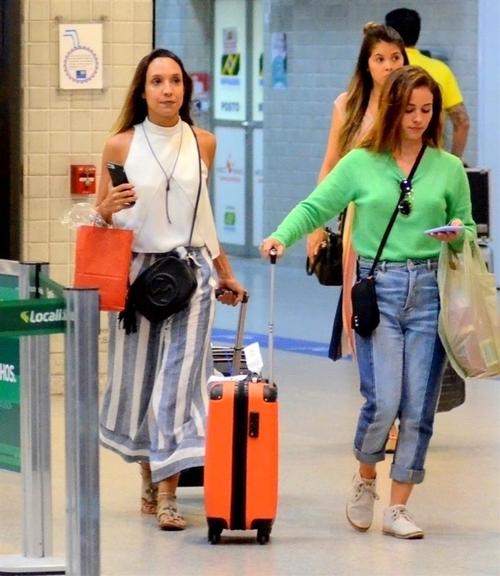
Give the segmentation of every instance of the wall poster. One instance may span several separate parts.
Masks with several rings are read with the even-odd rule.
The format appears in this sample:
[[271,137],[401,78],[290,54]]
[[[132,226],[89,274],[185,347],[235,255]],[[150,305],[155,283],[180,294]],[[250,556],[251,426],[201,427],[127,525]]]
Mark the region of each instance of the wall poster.
[[103,23],[72,24],[59,24],[59,87],[66,90],[103,89]]
[[286,89],[288,84],[287,67],[287,35],[283,32],[274,32],[271,36],[271,84],[273,89]]
[[219,238],[221,242],[238,245],[245,245],[245,183],[246,174],[245,163],[245,146],[246,140],[244,128],[216,127],[215,132],[217,139],[217,149],[215,161],[214,180],[215,204],[215,220]]
[[263,21],[262,0],[255,0],[253,7],[253,45],[252,64],[253,68],[252,72],[253,84],[253,106],[252,117],[253,121],[263,121],[263,94],[264,72],[264,62],[263,53],[264,49],[263,30]]

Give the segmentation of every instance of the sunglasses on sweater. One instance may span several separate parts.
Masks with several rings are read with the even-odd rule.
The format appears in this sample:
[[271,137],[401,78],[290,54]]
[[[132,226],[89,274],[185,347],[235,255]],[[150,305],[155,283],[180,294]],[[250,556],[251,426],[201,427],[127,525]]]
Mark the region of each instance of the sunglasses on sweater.
[[398,209],[400,214],[406,216],[410,215],[412,208],[413,194],[413,190],[411,181],[405,178],[400,183],[400,190],[404,194],[400,201],[398,205]]

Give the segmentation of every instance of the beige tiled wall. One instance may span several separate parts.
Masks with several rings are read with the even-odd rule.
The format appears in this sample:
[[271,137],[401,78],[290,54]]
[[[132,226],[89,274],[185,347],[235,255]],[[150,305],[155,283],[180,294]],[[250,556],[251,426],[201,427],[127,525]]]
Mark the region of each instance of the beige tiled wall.
[[[51,278],[64,285],[70,285],[72,277],[73,233],[62,226],[59,219],[82,197],[70,197],[70,164],[96,164],[99,178],[101,150],[112,124],[118,113],[137,62],[153,47],[152,24],[153,0],[23,0],[24,15],[23,36],[23,87],[24,181],[23,222],[23,258],[28,260],[49,261]],[[58,88],[59,77],[58,54],[58,22],[84,22],[99,21],[103,18],[104,53],[103,57],[104,91],[62,90]],[[60,337],[53,337],[51,360],[54,392],[62,390],[63,374],[63,349]],[[106,334],[104,329],[101,336],[101,371],[105,369]],[[105,329],[105,319],[101,323]]]

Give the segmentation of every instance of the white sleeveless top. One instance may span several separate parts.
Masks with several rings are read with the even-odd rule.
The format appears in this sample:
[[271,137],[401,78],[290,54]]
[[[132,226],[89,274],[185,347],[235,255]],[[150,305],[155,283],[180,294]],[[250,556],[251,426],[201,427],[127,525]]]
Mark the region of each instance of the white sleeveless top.
[[[138,201],[133,207],[121,210],[113,215],[113,226],[136,230],[133,248],[133,252],[146,253],[160,253],[169,251],[179,247],[188,245],[199,182],[199,162],[196,142],[191,127],[181,120],[173,127],[164,127],[151,123],[147,117],[143,123],[134,126],[134,132],[124,167],[128,179],[134,186]],[[207,186],[207,168],[202,159],[202,182],[199,203],[191,245],[197,247],[207,246],[213,259],[219,255],[219,246]],[[167,179],[165,172],[171,178],[168,195],[166,191]]]

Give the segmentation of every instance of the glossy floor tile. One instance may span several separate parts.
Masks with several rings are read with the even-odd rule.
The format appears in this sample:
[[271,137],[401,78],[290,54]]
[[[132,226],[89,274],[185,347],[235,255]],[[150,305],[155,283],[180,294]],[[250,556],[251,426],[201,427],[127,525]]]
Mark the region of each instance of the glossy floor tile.
[[[422,541],[401,541],[381,534],[382,513],[389,496],[388,473],[390,458],[380,465],[375,519],[371,530],[363,534],[355,532],[344,518],[345,499],[355,466],[351,445],[357,412],[361,403],[354,364],[347,360],[334,363],[324,357],[276,349],[273,375],[279,387],[280,413],[280,496],[278,513],[269,545],[258,546],[253,532],[224,533],[220,545],[208,544],[201,487],[179,489],[179,506],[190,525],[183,533],[158,532],[153,518],[139,514],[139,470],[108,451],[101,450],[101,563],[103,576],[236,576],[340,576],[369,574],[373,576],[500,576],[500,381],[468,381],[466,404],[436,417],[435,433],[428,457],[426,481],[415,489],[410,506],[426,535]],[[277,269],[276,333],[279,337],[327,345],[338,288],[322,288],[300,271],[282,266]],[[57,555],[64,555],[65,506],[64,487],[64,425],[63,398],[53,396],[53,464],[54,550]],[[22,509],[20,476],[0,471],[0,554],[18,554],[22,547],[21,519]],[[235,268],[251,292],[247,332],[265,335],[267,329],[268,273],[266,262],[235,260]],[[220,306],[217,312],[216,328],[227,336],[235,326],[237,311]],[[263,354],[268,369],[265,347]]]

